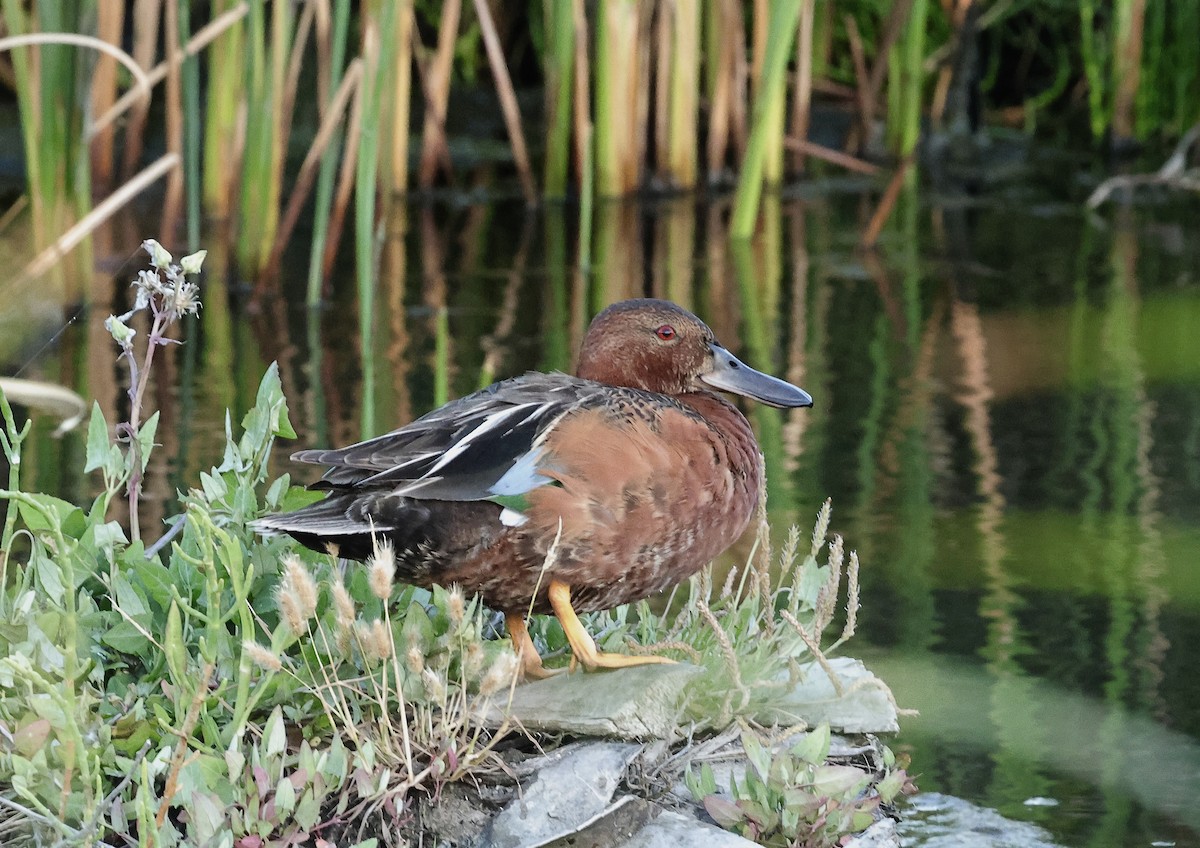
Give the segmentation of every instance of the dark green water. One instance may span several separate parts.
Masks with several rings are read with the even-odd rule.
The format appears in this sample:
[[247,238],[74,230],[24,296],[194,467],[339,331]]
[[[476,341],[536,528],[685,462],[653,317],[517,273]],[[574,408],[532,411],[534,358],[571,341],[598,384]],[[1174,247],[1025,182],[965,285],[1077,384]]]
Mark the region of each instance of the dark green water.
[[[802,384],[817,400],[812,411],[753,410],[768,464],[772,516],[778,539],[793,521],[806,528],[826,495],[834,500],[834,527],[862,556],[863,612],[850,652],[864,657],[918,716],[906,719],[895,746],[911,754],[921,788],[953,793],[1044,826],[1068,846],[1200,845],[1200,690],[1194,658],[1200,638],[1200,240],[1195,237],[1196,209],[1159,198],[1147,206],[1083,214],[1071,159],[1055,158],[1023,173],[1019,182],[903,195],[876,253],[863,256],[853,246],[875,202],[864,185],[845,183],[769,200],[758,238],[744,250],[731,250],[723,234],[728,206],[685,199],[598,208],[590,273],[578,273],[577,214],[561,206],[528,215],[521,205],[456,198],[409,208],[381,246],[382,281],[369,302],[359,303],[348,275],[323,313],[311,317],[302,306],[307,250],[297,250],[281,291],[257,298],[224,272],[225,259],[211,243],[203,313],[159,376],[160,434],[171,460],[150,468],[151,509],[170,510],[170,496],[218,458],[225,406],[245,409],[266,363],[278,359],[303,444],[342,444],[405,422],[449,397],[528,369],[568,368],[587,319],[607,301],[644,294],[668,297],[694,309],[753,364]],[[121,404],[111,349],[95,328],[126,292],[104,280],[92,286],[101,302],[51,349],[37,355],[25,374],[74,384],[112,410]],[[81,436],[38,441],[31,485],[79,495],[89,484],[75,475]],[[4,353],[9,374],[57,329],[49,319]],[[369,319],[365,358],[360,353],[360,313]]]

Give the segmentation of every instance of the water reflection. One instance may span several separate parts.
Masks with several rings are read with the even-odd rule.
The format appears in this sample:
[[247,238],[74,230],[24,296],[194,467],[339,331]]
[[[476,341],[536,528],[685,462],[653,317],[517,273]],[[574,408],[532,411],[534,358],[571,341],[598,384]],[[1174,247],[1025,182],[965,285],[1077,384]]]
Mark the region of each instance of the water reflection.
[[[282,275],[281,289],[254,292],[235,278],[217,237],[210,240],[204,309],[161,372],[155,402],[163,412],[164,459],[147,471],[161,518],[170,512],[173,494],[219,458],[225,408],[246,409],[265,364],[276,359],[304,444],[345,444],[406,421],[453,396],[528,369],[569,369],[589,316],[606,303],[643,293],[670,298],[700,313],[749,363],[807,387],[818,404],[805,412],[752,408],[769,470],[771,511],[776,527],[808,522],[825,495],[834,496],[836,526],[861,553],[864,610],[853,652],[866,653],[906,706],[921,710],[900,736],[926,789],[949,791],[1045,825],[1066,845],[1128,845],[1166,838],[1193,845],[1200,822],[1191,802],[1200,786],[1200,698],[1189,651],[1200,635],[1200,311],[1200,244],[1160,239],[1149,215],[1124,214],[1103,231],[1052,205],[1031,211],[999,200],[941,206],[913,193],[903,196],[874,255],[853,248],[871,205],[854,193],[802,198],[768,197],[755,239],[734,245],[726,238],[727,201],[672,198],[645,205],[600,203],[586,244],[573,206],[549,206],[534,216],[517,206],[469,201],[393,208],[380,244],[378,288],[360,293],[351,277],[337,280],[324,310],[303,309],[303,274]],[[121,379],[99,322],[124,298],[124,284],[96,277],[88,321],[26,375],[61,381],[98,400],[111,421],[124,407]],[[45,423],[27,472],[29,484],[81,497],[91,483],[77,474],[78,438],[57,450]],[[10,367],[38,343],[35,338],[6,355]],[[1058,808],[1025,807],[1036,796],[1058,799]],[[284,449],[276,468],[294,472]]]

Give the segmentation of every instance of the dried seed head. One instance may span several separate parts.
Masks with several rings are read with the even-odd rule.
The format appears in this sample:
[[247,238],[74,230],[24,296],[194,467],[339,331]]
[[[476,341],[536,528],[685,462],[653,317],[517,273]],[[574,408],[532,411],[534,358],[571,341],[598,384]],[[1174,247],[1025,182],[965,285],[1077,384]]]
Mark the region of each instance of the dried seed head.
[[385,622],[381,619],[376,619],[371,623],[369,649],[372,655],[382,661],[392,656],[394,646],[392,635]]
[[812,537],[810,554],[815,558],[824,544],[830,523],[832,506],[831,499],[826,499],[818,513],[818,514]]
[[379,599],[385,601],[390,597],[395,574],[396,564],[394,553],[390,542],[375,537],[374,550],[368,561],[369,584],[372,592]]
[[371,625],[364,620],[357,620],[354,625],[354,638],[365,659],[372,656],[370,647],[371,635]]
[[422,681],[424,685],[425,691],[430,700],[436,703],[440,703],[444,702],[446,692],[446,688],[440,677],[435,672],[428,668],[422,671]]
[[294,555],[289,555],[283,559],[284,574],[277,591],[277,599],[284,621],[294,634],[299,634],[307,630],[307,623],[315,613],[317,604],[317,588],[313,579],[300,559]]
[[247,640],[243,642],[243,649],[248,658],[265,671],[276,672],[282,668],[282,662],[277,655],[265,647],[255,642]]
[[486,657],[484,649],[481,642],[473,641],[468,644],[463,661],[464,678],[469,680],[476,678],[481,671]]
[[353,627],[355,616],[355,609],[353,601],[350,596],[341,577],[337,576],[332,584],[332,592],[335,614],[335,619],[339,634],[343,631],[347,631]]
[[502,689],[509,687],[518,673],[520,664],[515,654],[507,649],[502,651],[481,680],[479,691],[482,696],[489,696]]
[[456,629],[461,624],[465,615],[465,605],[463,593],[460,586],[456,584],[451,587],[447,597],[447,610],[450,620]]
[[405,658],[406,666],[409,672],[415,675],[421,674],[425,668],[425,659],[423,651],[415,639],[410,639]]
[[728,573],[721,592],[721,599],[729,598],[733,593],[733,586],[738,574],[738,566],[733,566]]

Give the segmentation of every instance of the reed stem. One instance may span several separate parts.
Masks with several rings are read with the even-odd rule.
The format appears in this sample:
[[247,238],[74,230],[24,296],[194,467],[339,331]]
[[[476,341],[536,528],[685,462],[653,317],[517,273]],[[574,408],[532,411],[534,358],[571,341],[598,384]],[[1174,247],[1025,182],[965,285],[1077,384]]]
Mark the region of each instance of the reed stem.
[[673,7],[672,47],[670,69],[669,146],[666,167],[668,175],[677,187],[690,189],[695,185],[697,176],[700,37],[700,9],[697,0],[675,0]]
[[752,127],[739,179],[729,237],[736,240],[749,238],[753,234],[765,174],[769,140],[768,133],[782,133],[782,112],[775,114],[784,85],[788,61],[797,29],[801,4],[789,1],[772,4],[762,74],[755,94]]
[[543,191],[546,198],[560,198],[566,196],[569,173],[571,132],[571,105],[573,81],[574,46],[573,8],[557,0],[543,0],[546,48],[543,60],[547,134],[543,176]]
[[596,9],[597,26],[595,68],[595,147],[596,191],[600,197],[620,196],[633,191],[640,183],[640,163],[638,157],[638,142],[642,126],[638,116],[639,44],[640,22],[638,5],[627,0],[599,0]]
[[[328,146],[322,155],[314,205],[314,230],[310,252],[309,269],[306,291],[306,305],[311,308],[316,306],[321,299],[324,276],[324,259],[330,228],[330,218],[342,133],[340,129],[335,129]],[[334,91],[341,86],[349,30],[350,0],[336,0],[330,37],[329,64],[329,91]]]

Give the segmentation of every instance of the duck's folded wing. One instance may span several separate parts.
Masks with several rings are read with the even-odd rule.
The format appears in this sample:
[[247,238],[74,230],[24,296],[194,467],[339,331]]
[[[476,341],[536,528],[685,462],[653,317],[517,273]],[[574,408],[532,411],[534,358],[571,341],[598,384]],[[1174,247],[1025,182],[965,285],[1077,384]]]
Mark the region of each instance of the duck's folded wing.
[[605,386],[560,374],[536,374],[505,381],[451,403],[391,433],[341,449],[301,451],[291,457],[296,460],[330,466],[315,488],[338,489],[384,488],[396,495],[424,499],[453,500],[481,500],[523,493],[551,481],[538,471],[545,456],[544,438],[564,414],[602,398]]

